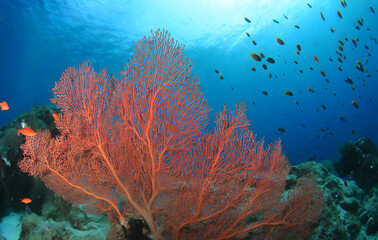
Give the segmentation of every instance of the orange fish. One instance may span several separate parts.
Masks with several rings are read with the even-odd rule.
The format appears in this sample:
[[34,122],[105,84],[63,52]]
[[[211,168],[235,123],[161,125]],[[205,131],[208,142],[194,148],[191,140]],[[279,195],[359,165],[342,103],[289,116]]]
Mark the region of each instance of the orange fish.
[[284,93],[289,96],[293,96],[293,93],[290,91],[285,91]]
[[57,121],[59,120],[59,117],[57,113],[53,112],[52,115],[52,116],[56,122]]
[[32,200],[28,198],[24,198],[20,200],[22,201],[21,202],[26,204],[30,204],[28,203],[32,202]]
[[26,136],[33,136],[37,133],[32,129],[28,128],[24,128],[20,129],[16,132],[21,133]]
[[1,110],[5,111],[3,110],[9,110],[9,107],[6,101],[4,101],[0,103]]
[[319,61],[317,57],[315,56],[313,56],[314,62],[315,60],[318,64],[319,62]]

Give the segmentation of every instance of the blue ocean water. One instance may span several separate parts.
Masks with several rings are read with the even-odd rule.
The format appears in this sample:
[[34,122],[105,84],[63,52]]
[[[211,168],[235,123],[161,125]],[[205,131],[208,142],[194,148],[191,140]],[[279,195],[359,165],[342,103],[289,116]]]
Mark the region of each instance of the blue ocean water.
[[[131,1],[56,1],[1,0],[0,6],[0,102],[6,101],[11,109],[0,112],[0,127],[29,109],[34,105],[47,104],[52,96],[51,89],[67,66],[75,66],[82,61],[89,60],[97,71],[106,67],[109,73],[118,74],[130,58],[133,51],[133,43],[157,28],[168,30],[173,38],[186,45],[185,54],[193,60],[193,71],[201,80],[201,87],[212,108],[209,129],[213,127],[214,116],[225,104],[230,108],[242,101],[246,103],[252,130],[268,144],[282,138],[284,151],[293,163],[314,159],[318,161],[337,158],[338,148],[346,141],[366,137],[378,143],[377,115],[378,103],[376,93],[378,89],[377,26],[377,15],[369,8],[378,9],[378,2],[365,0],[348,1],[345,8],[336,0],[314,0],[307,2],[299,0],[253,0],[237,1],[233,0],[213,1]],[[248,55],[262,51],[266,57],[258,63]],[[354,65],[361,61],[365,71],[361,72]],[[280,37],[286,44],[280,46],[274,37]],[[265,61],[267,56],[275,59],[274,65]],[[358,19],[364,22],[360,29],[356,29]],[[340,39],[344,43],[342,52],[338,47]],[[344,81],[348,77],[354,81],[352,85]],[[300,56],[296,52],[298,43],[301,47]],[[224,79],[220,79],[215,69],[219,70]],[[358,103],[359,109],[351,104],[352,100]],[[291,91],[293,96],[286,95],[283,91]],[[357,48],[353,44],[351,38],[357,40]],[[313,60],[313,55],[319,59],[319,64]],[[320,71],[325,71],[326,77],[321,76]],[[342,20],[337,14],[338,9],[342,15]],[[324,22],[320,15],[320,11],[325,16]],[[251,23],[245,22],[244,17],[250,19]],[[261,64],[266,64],[268,68],[264,70]],[[314,89],[314,94],[306,88]],[[257,46],[250,41],[255,39]],[[251,72],[252,65],[257,69]],[[342,64],[336,58],[341,57]],[[279,132],[280,127],[286,132]]]

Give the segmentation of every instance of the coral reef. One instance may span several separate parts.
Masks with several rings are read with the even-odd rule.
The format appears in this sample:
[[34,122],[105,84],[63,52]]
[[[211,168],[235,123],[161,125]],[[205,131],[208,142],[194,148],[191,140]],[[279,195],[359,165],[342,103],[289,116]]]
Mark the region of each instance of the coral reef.
[[57,108],[52,106],[47,105],[45,106],[35,106],[29,111],[22,114],[6,125],[0,127],[0,210],[0,218],[8,214],[12,210],[14,211],[25,210],[25,205],[19,201],[24,197],[33,198],[33,203],[30,207],[32,211],[41,214],[41,205],[43,201],[43,197],[50,191],[45,188],[42,182],[29,176],[21,172],[17,164],[19,160],[23,157],[20,145],[25,142],[25,136],[17,134],[17,130],[22,128],[22,123],[34,129],[49,129],[53,134],[57,132],[51,114],[53,111],[58,112]]
[[[289,167],[286,157],[282,154],[280,141],[266,147],[251,131],[244,104],[236,105],[234,109],[225,109],[217,114],[216,125],[212,131],[207,131],[209,107],[199,87],[199,81],[192,73],[192,62],[184,53],[184,47],[172,38],[167,31],[157,30],[135,43],[133,56],[120,74],[120,78],[108,75],[106,69],[96,72],[88,61],[65,70],[53,89],[52,102],[63,111],[54,117],[60,135],[53,137],[49,130],[36,131],[35,135],[26,138],[26,142],[21,147],[24,151],[24,158],[19,164],[21,170],[41,179],[48,187],[72,204],[84,206],[88,210],[106,213],[111,221],[127,226],[129,216],[142,219],[147,223],[151,238],[156,240],[171,239],[228,239],[250,235],[274,239],[291,238],[303,238],[309,234],[311,225],[319,219],[324,203],[322,193],[310,174],[299,178],[294,188],[285,194],[285,182]],[[247,219],[254,219],[246,224]]]
[[[354,179],[344,180],[334,175],[331,163],[325,160],[323,163],[307,162],[292,167],[286,181],[286,190],[290,192],[300,177],[312,172],[318,185],[322,188],[326,203],[323,215],[318,223],[314,225],[310,240],[342,240],[363,239],[370,240],[377,239],[378,233],[378,187],[372,187],[369,192],[361,189]],[[37,191],[35,185],[30,191],[35,191],[39,193],[32,196],[32,202],[29,206],[34,214],[27,214],[22,220],[22,228],[21,239],[37,239],[42,236],[56,237],[63,240],[71,234],[65,234],[63,230],[67,230],[72,233],[71,237],[82,236],[102,236],[96,239],[120,239],[135,240],[139,239],[148,240],[148,236],[144,235],[147,225],[142,221],[130,218],[127,231],[122,225],[111,225],[104,215],[96,217],[85,213],[79,208],[67,203],[58,195],[53,194],[45,188],[39,180]],[[24,116],[31,115],[36,115],[36,122],[43,122],[51,116],[47,113],[52,110],[51,106],[36,106],[29,112],[23,114],[6,126],[1,128],[2,143],[9,143],[4,138],[4,133],[17,126]],[[18,179],[23,174],[18,172],[16,166],[14,176],[7,175],[7,178],[13,177],[12,181],[8,180],[2,183],[6,189],[11,189],[12,182],[19,182],[19,189],[23,189],[35,180],[29,177]],[[9,142],[13,147],[8,149],[8,152],[19,151],[19,144]],[[54,129],[52,119],[49,125],[44,125],[49,129]],[[18,209],[26,209],[17,201],[13,201],[20,205]],[[17,159],[13,159],[12,165],[17,165]],[[7,195],[9,203],[12,197]],[[4,192],[0,191],[2,195],[4,200]],[[89,233],[92,229],[95,233]],[[17,141],[16,137],[12,135],[13,138]]]
[[373,142],[369,139],[361,138],[355,141],[348,141],[340,148],[340,152],[342,156],[340,160],[334,163],[335,168],[338,173],[343,177],[350,175],[357,183],[362,189],[369,190],[373,187],[378,187],[378,154],[377,149]]
[[315,240],[325,239],[338,240],[367,239],[377,239],[377,222],[378,206],[377,202],[378,188],[372,187],[370,194],[360,188],[354,180],[344,180],[336,176],[331,170],[328,162],[321,163],[311,162],[306,162],[292,167],[287,182],[287,187],[293,184],[293,181],[304,174],[310,172],[314,173],[317,184],[322,187],[326,203],[323,214],[317,226],[313,231],[310,239]]

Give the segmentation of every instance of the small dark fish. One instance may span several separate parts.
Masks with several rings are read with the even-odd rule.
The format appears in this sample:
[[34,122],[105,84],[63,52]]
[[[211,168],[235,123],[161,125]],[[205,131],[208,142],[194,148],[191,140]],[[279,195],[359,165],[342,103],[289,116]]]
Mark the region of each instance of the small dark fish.
[[343,49],[341,45],[338,45],[338,48],[341,50],[339,51],[343,51]]
[[256,71],[256,68],[255,67],[251,67],[252,72],[253,71]]
[[234,88],[231,86],[230,87],[230,88],[233,92]]
[[342,61],[338,56],[337,58],[340,63],[342,63]]
[[296,48],[299,50],[297,51],[301,51],[301,46],[298,44],[297,43]]
[[326,77],[325,81],[328,83],[330,82]]
[[260,62],[261,61],[261,57],[258,55],[254,53],[250,54],[250,55],[255,61],[259,61]]
[[360,26],[363,26],[363,24],[359,18],[357,21],[358,24],[360,24]]
[[345,39],[343,40],[348,41],[348,38],[346,37],[343,38]]
[[290,91],[285,91],[284,93],[289,96],[293,96],[293,93]]
[[282,133],[285,133],[287,131],[283,128],[278,128],[278,131]]
[[346,81],[345,79],[344,81],[350,84],[353,84],[353,80],[351,78],[347,77]]
[[315,56],[313,56],[313,60],[317,62],[318,64],[319,62],[319,61],[317,57]]
[[259,53],[261,57],[261,58],[265,58],[265,55],[260,51]]
[[307,4],[311,9],[312,7],[308,2]]
[[254,45],[258,45],[257,44],[255,40],[251,40],[251,41]]
[[246,17],[244,17],[244,19],[247,23],[251,23],[251,21]]
[[266,61],[273,64],[275,63],[275,60],[269,57],[268,57]]
[[338,10],[337,13],[340,19],[342,19],[342,16],[340,12]]
[[264,70],[267,70],[267,67],[264,63],[262,66]]
[[303,70],[301,69],[298,70],[300,71],[298,72],[303,73]]
[[300,53],[297,49],[296,51],[297,55],[300,55]]
[[265,95],[267,95],[269,94],[265,91],[263,91],[261,92]]
[[296,60],[292,61],[296,64],[298,64],[298,62]]
[[326,110],[326,106],[322,104],[323,105],[321,105],[324,110]]
[[287,20],[288,18],[284,13],[283,15]]
[[246,34],[249,38],[250,36],[250,35],[247,31]]
[[338,40],[341,45],[344,46],[344,43],[340,40]]
[[315,91],[313,89],[309,88],[307,88],[311,93],[315,93]]
[[222,81],[224,78],[219,72],[219,76]]
[[375,11],[371,5],[370,8],[373,14],[375,14]]
[[278,24],[280,22],[274,19],[273,20],[274,22]]
[[346,7],[343,1],[341,0],[340,1],[341,5],[345,8]]
[[294,25],[294,27],[297,27],[295,28],[300,29],[300,27],[298,25]]
[[331,32],[334,33],[335,31],[335,29],[331,27]]
[[218,75],[219,74],[219,70],[215,69],[215,71]]
[[313,67],[310,66],[309,69],[312,70],[313,70]]
[[321,16],[321,17],[325,22],[325,19],[322,13],[323,12],[320,12]]
[[344,123],[345,121],[345,117],[341,116],[339,117],[341,121],[342,120]]
[[272,74],[270,73],[268,73],[268,77],[271,78],[272,78]]
[[356,68],[362,72],[364,72],[364,69],[360,61],[357,61],[357,64],[359,65],[355,65]]
[[[355,134],[355,131],[356,130],[352,129],[350,130],[352,134]],[[346,182],[345,181],[345,183],[346,183]],[[347,187],[347,184],[346,185]]]
[[358,26],[354,27],[358,30],[360,30],[360,27]]
[[355,108],[359,108],[359,106],[355,101],[351,101],[352,105],[354,105]]
[[277,42],[281,45],[285,45],[284,44],[283,40],[277,37],[275,38]]
[[339,66],[337,67],[339,71],[342,71],[342,68]]
[[333,62],[333,59],[331,58],[329,58],[330,62]]
[[326,77],[326,75],[324,71],[320,71],[321,75],[324,77]]
[[369,48],[366,44],[365,47],[364,45],[365,49],[369,50]]

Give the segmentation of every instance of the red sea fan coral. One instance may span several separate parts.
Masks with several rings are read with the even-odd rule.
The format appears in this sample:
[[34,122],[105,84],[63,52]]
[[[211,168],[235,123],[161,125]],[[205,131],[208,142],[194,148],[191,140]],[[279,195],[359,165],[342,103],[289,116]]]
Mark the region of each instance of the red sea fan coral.
[[191,74],[192,64],[184,55],[184,47],[173,40],[166,31],[157,30],[149,37],[136,42],[134,55],[122,72],[120,79],[108,76],[104,70],[97,74],[87,61],[74,68],[68,68],[53,88],[54,96],[52,100],[63,111],[55,121],[60,134],[53,139],[48,131],[38,131],[35,136],[26,138],[26,143],[22,146],[24,158],[19,165],[21,170],[39,178],[50,188],[61,195],[68,201],[75,204],[83,204],[99,211],[118,216],[119,222],[123,224],[129,215],[143,218],[148,225],[153,239],[226,239],[247,234],[269,237],[283,237],[282,230],[295,229],[305,235],[309,230],[302,225],[308,226],[319,218],[323,202],[321,193],[311,177],[305,178],[288,196],[283,196],[286,178],[289,168],[286,158],[282,155],[280,142],[264,150],[263,143],[257,142],[249,127],[243,103],[232,110],[224,110],[218,116],[215,129],[209,133],[204,132],[207,125],[209,108],[199,88],[198,79]]

